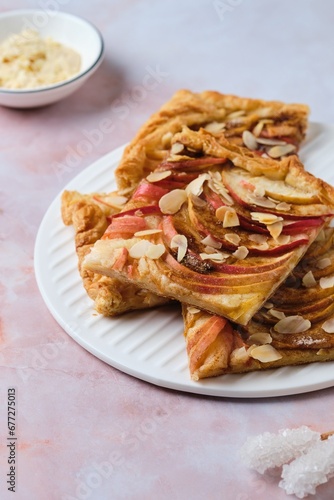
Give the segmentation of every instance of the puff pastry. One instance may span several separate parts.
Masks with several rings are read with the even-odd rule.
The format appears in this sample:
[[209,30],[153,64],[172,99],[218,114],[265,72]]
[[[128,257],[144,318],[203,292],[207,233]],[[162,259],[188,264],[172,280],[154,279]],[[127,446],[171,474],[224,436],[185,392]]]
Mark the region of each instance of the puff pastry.
[[87,294],[94,302],[96,311],[106,316],[114,316],[132,310],[153,307],[165,303],[166,299],[141,289],[134,285],[92,272],[83,268],[82,263],[84,258],[96,241],[101,238],[109,224],[109,217],[119,212],[121,207],[127,199],[115,193],[101,194],[102,193],[82,194],[75,191],[63,191],[61,203],[61,209],[63,221],[66,225],[73,225],[75,233],[75,247],[78,259],[78,268]]
[[334,360],[334,230],[330,228],[322,232],[285,282],[246,326],[242,327],[230,323],[223,318],[208,313],[187,305],[183,305],[183,312],[185,328],[185,336],[190,374],[194,380],[231,373],[237,373],[274,368],[282,366]]
[[245,131],[249,132],[244,139],[246,143],[259,153],[265,152],[275,146],[286,147],[280,150],[275,149],[272,153],[277,158],[281,156],[280,151],[291,153],[296,152],[305,135],[309,112],[308,106],[301,104],[287,104],[277,101],[267,101],[259,99],[253,99],[223,94],[213,91],[207,91],[200,93],[194,93],[188,90],[180,90],[156,113],[152,115],[140,129],[125,151],[121,162],[116,171],[116,176],[119,192],[127,194],[133,191],[141,179],[145,177],[159,165],[169,153],[172,137],[186,126],[194,131],[202,127],[217,137],[223,134],[230,142],[240,146],[244,144],[243,135]]
[[306,172],[296,156],[288,156],[279,161],[261,157],[249,150],[232,144],[222,136],[217,138],[203,129],[193,131],[186,127],[173,137],[170,157],[140,183],[129,202],[119,214],[113,217],[109,227],[84,260],[85,269],[132,283],[158,294],[184,302],[224,317],[245,326],[267,299],[294,268],[334,212],[334,188]]

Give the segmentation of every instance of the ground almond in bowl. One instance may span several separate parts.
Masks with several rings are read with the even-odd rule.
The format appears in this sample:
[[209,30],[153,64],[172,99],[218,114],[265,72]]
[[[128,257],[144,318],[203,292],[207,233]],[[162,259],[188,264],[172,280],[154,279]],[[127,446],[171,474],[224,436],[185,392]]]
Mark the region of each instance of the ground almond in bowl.
[[81,66],[81,57],[79,53],[72,49],[56,41],[49,37],[44,39],[39,36],[38,32],[31,30],[26,30],[18,34],[14,34],[3,41],[0,45],[0,87],[11,89],[28,89],[46,86],[64,81],[79,73]]

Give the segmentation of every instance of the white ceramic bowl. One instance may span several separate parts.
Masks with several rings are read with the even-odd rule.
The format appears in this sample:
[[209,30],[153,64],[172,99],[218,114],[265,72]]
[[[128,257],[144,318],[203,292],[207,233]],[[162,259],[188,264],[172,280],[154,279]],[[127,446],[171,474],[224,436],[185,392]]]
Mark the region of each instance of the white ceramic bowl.
[[81,56],[81,69],[79,73],[68,80],[51,85],[30,89],[6,89],[0,86],[0,105],[18,108],[26,108],[42,106],[53,103],[66,97],[76,90],[95,72],[102,60],[104,51],[104,45],[102,35],[92,24],[85,20],[70,14],[58,11],[36,10],[17,10],[0,14],[0,43],[11,34],[19,33],[26,29],[34,29],[43,38],[49,36],[55,40],[76,50]]

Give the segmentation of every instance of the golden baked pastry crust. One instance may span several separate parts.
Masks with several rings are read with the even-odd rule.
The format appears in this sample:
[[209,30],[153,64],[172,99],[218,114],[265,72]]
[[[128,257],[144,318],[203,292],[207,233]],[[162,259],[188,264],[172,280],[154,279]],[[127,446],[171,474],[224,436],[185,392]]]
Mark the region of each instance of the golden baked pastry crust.
[[171,137],[182,130],[184,126],[197,131],[200,127],[206,127],[214,134],[218,136],[224,133],[229,142],[239,145],[243,144],[242,135],[245,130],[253,130],[261,121],[259,135],[264,138],[282,138],[295,145],[297,150],[305,135],[309,111],[308,106],[301,104],[287,104],[277,101],[269,101],[246,98],[209,91],[194,93],[188,90],[180,90],[156,113],[152,115],[140,129],[134,138],[125,150],[122,160],[116,171],[116,177],[119,191],[126,194],[133,191],[140,180],[154,170],[161,161],[167,156],[170,146]]
[[[333,276],[334,266],[334,229],[329,228],[313,244],[293,272],[269,300],[265,307],[260,310],[245,327],[233,326],[223,318],[215,316],[187,305],[182,306],[185,329],[184,330],[190,373],[194,380],[231,373],[241,373],[293,365],[334,360],[334,335],[324,330],[334,331],[334,285],[323,289],[320,284],[321,278]],[[275,327],[281,319],[296,316],[311,323],[305,331],[293,332],[293,326],[284,333],[276,332]],[[252,347],[266,344],[267,341],[277,354],[278,359],[266,362],[252,357]],[[302,279],[311,272],[315,280],[314,284],[305,287]]]
[[106,316],[114,316],[132,310],[154,307],[163,304],[166,300],[149,292],[142,290],[134,285],[92,272],[84,268],[82,264],[85,257],[90,251],[94,243],[101,238],[109,224],[108,217],[119,212],[120,208],[109,204],[111,199],[119,200],[118,193],[100,194],[102,193],[82,194],[75,191],[64,191],[61,200],[61,210],[63,221],[66,225],[73,225],[75,233],[75,246],[78,259],[78,268],[86,291],[89,297],[94,301],[97,312]]
[[[197,132],[185,128],[173,137],[173,142],[183,146],[182,154],[173,155],[157,169],[158,174],[166,174],[173,176],[172,184],[183,175],[207,175],[205,182],[209,184],[208,178],[223,174],[218,184],[226,193],[227,186],[224,175],[231,175],[240,170],[251,177],[247,179],[247,186],[255,177],[269,182],[275,192],[276,182],[282,182],[293,200],[297,197],[297,202],[288,208],[288,213],[272,208],[268,211],[279,215],[277,221],[289,225],[290,216],[311,219],[312,223],[298,222],[293,247],[280,247],[278,255],[275,249],[269,255],[249,245],[249,256],[234,256],[234,252],[224,247],[227,261],[225,267],[223,255],[221,267],[214,261],[216,257],[201,257],[206,252],[201,237],[201,211],[194,210],[193,191],[187,192],[190,184],[186,183],[185,189],[172,189],[173,195],[183,193],[184,201],[182,208],[172,213],[172,221],[166,210],[159,214],[161,200],[154,199],[157,188],[160,196],[164,190],[158,182],[146,179],[140,184],[115,225],[111,224],[103,238],[96,243],[91,253],[86,257],[84,265],[89,270],[135,283],[155,293],[186,302],[244,325],[248,323],[253,315],[293,269],[319,232],[328,214],[334,213],[334,189],[305,171],[295,155],[279,161],[261,158],[246,149],[230,144],[224,137],[216,138],[202,129]],[[229,231],[236,234],[243,242],[251,227],[253,231],[262,231],[253,218],[253,212],[262,214],[267,211],[254,202],[248,211],[234,199],[232,203],[240,219],[236,228],[227,226]],[[212,209],[210,214],[206,214],[206,223],[209,228],[209,234],[223,244],[226,231]],[[170,233],[186,234],[188,248],[185,256],[178,262],[172,247],[171,237]],[[151,244],[149,254],[138,255],[134,250],[140,242]],[[122,237],[124,223],[134,224],[132,234]],[[226,205],[226,198],[219,190],[215,193],[222,205]],[[136,234],[143,229],[158,230],[153,234]],[[277,235],[267,241],[274,246]],[[291,233],[291,226],[283,228],[285,232]],[[187,151],[191,151],[195,158],[187,156]],[[162,249],[162,254],[156,257],[156,252]],[[214,249],[210,252],[216,254],[220,252]],[[166,177],[162,181],[166,189]],[[254,189],[262,186],[255,183]],[[231,190],[227,193],[232,198]],[[193,212],[197,218],[193,219]]]

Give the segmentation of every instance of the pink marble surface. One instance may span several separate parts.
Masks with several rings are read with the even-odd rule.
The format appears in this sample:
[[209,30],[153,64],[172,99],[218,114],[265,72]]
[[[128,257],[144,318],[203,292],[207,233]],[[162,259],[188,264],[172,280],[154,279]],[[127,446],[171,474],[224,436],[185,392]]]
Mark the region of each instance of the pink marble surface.
[[[94,22],[102,32],[106,43],[106,57],[98,72],[75,94],[64,101],[46,108],[24,111],[0,108],[0,238],[1,273],[0,374],[0,497],[27,500],[61,499],[136,500],[201,500],[259,500],[288,498],[277,485],[278,478],[271,475],[264,477],[251,473],[239,462],[238,453],[247,436],[304,424],[321,431],[333,429],[334,389],[328,389],[313,393],[279,398],[250,400],[215,398],[179,393],[157,387],[128,376],[105,364],[76,344],[53,319],[40,296],[34,277],[33,253],[35,237],[42,217],[52,200],[68,181],[101,156],[129,140],[142,122],[176,90],[183,87],[195,90],[213,89],[243,95],[306,102],[311,106],[313,121],[333,122],[333,33],[334,9],[331,0],[231,1],[178,1],[160,2],[151,0],[43,1],[0,0],[0,12],[15,8],[59,8],[80,15]],[[7,388],[17,387],[17,482],[15,494],[7,490]],[[112,119],[115,127],[87,151],[80,150],[80,143],[93,131],[100,128],[104,118]],[[317,499],[332,499],[333,483],[319,487]],[[68,169],[69,154],[81,151]],[[154,70],[155,78],[147,79]]]

